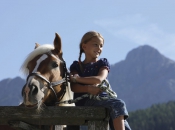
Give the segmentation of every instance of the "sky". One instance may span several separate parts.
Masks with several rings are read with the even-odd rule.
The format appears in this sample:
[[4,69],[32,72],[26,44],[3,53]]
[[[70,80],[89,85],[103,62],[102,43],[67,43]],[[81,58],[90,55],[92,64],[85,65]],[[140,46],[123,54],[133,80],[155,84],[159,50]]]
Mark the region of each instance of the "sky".
[[173,0],[63,0],[52,0],[48,1],[40,0],[32,0],[28,1],[20,0],[1,0],[0,3],[0,81],[7,78],[14,78],[18,76],[24,78],[20,72],[20,68],[27,55],[34,49],[35,43],[44,44],[52,44],[56,33],[60,35],[62,42],[63,56],[68,68],[74,60],[78,60],[79,50],[79,43],[83,35],[87,32],[93,30],[99,32],[103,36],[105,41],[102,54],[101,54],[100,58],[104,57],[108,59],[111,65],[119,62],[125,59],[126,56],[129,51],[142,45],[149,45],[157,49],[161,54],[175,61],[175,1]]

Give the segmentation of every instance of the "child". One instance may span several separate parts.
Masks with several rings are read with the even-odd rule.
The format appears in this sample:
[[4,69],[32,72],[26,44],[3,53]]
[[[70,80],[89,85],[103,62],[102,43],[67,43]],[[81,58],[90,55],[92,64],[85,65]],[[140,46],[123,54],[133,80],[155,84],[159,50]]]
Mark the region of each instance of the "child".
[[[110,70],[110,66],[107,59],[105,58],[98,59],[98,58],[102,52],[102,51],[104,44],[104,40],[102,36],[97,32],[93,31],[89,31],[83,36],[79,46],[80,48],[79,61],[74,61],[70,67],[71,77],[70,75],[71,83],[71,89],[74,93],[74,98],[80,97],[83,95],[88,93],[94,95],[98,95],[102,97],[108,96],[106,92],[103,92],[99,87],[95,87],[99,84],[104,80],[106,79]],[[76,101],[76,106],[100,106],[108,108],[110,112],[110,117],[113,121],[109,122],[111,130],[131,130],[131,129],[126,120],[124,120],[128,118],[128,114],[124,101],[121,100],[116,98],[110,98],[106,100],[98,100],[87,98],[83,98],[83,99],[77,102]],[[81,59],[82,53],[83,53],[85,54],[85,58],[82,62]]]

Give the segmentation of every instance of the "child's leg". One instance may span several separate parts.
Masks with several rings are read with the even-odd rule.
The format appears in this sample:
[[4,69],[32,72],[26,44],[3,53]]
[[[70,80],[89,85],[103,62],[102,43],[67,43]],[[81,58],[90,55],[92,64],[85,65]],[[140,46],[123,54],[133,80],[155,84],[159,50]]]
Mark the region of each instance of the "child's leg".
[[116,118],[113,120],[113,123],[115,130],[125,130],[124,120],[124,116],[120,116]]
[[[110,117],[109,123],[110,127],[110,130],[115,130],[114,126],[115,122],[114,124],[113,121]],[[131,129],[127,121],[128,120],[124,120],[125,130],[131,130]]]
[[[117,99],[101,100],[101,101],[90,99],[85,103],[85,106],[99,106],[108,108],[110,113],[110,119],[109,123],[110,127],[111,130],[116,130],[114,125],[117,124],[118,120],[117,122],[117,119],[121,119],[119,120],[121,124],[121,121],[125,122],[124,123],[125,129],[123,130],[131,130],[130,126],[129,125],[125,119],[124,121],[124,117],[127,118],[128,116],[128,114],[125,103],[123,100]],[[123,117],[122,119],[118,117]]]

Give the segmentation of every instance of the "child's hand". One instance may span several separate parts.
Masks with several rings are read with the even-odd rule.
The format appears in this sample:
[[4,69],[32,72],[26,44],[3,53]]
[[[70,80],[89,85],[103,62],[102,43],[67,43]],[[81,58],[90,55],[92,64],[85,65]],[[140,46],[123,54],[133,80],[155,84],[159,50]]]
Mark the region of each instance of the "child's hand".
[[88,88],[88,93],[92,94],[93,95],[97,95],[103,92],[102,91],[99,87],[97,87],[94,85],[90,85]]
[[76,83],[76,81],[77,83],[76,78],[80,76],[77,74],[73,74],[75,75],[70,74],[70,78],[71,82],[72,82]]

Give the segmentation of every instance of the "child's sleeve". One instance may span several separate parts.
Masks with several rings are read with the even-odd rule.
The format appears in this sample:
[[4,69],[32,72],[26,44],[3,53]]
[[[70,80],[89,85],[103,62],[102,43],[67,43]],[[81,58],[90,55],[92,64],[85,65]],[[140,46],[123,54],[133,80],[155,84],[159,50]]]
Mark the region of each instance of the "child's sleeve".
[[79,63],[77,62],[79,61],[75,61],[71,64],[70,68],[70,72],[77,71],[77,67]]
[[100,58],[100,68],[103,67],[105,67],[109,72],[110,70],[110,65],[107,59],[106,58],[102,58],[101,60]]

